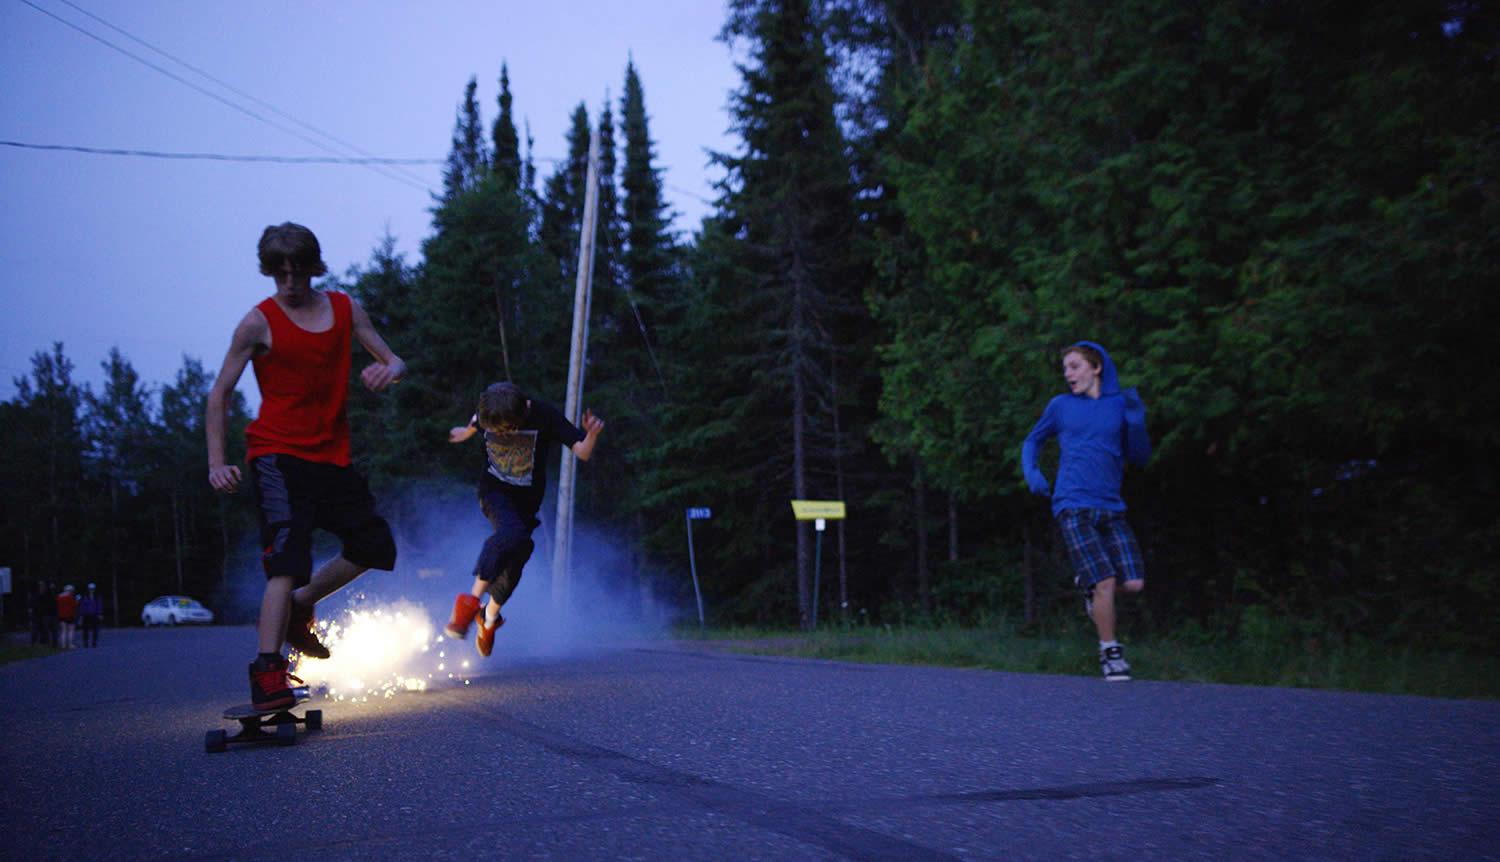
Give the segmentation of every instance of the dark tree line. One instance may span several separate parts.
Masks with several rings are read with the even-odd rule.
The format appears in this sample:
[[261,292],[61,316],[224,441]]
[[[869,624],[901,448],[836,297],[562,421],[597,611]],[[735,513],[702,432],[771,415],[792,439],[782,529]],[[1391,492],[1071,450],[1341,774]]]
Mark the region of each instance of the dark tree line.
[[[213,380],[198,361],[186,358],[173,383],[155,388],[142,383],[128,361],[116,349],[103,364],[104,382],[100,393],[73,381],[74,367],[60,343],[33,356],[31,376],[16,379],[17,396],[0,405],[0,443],[6,451],[0,481],[7,490],[0,507],[0,547],[13,575],[14,594],[6,601],[7,621],[18,622],[38,581],[50,581],[56,587],[97,583],[109,624],[129,623],[151,597],[168,592],[220,597],[226,588],[231,561],[253,547],[253,520],[240,508],[204,487],[202,405]],[[240,432],[248,422],[243,398],[237,396],[230,415],[231,431]]]
[[[1497,315],[1497,15],[1492,3],[969,2],[964,0],[734,0],[721,37],[745,58],[727,120],[738,148],[710,156],[721,173],[713,212],[688,239],[672,230],[639,73],[628,63],[620,97],[574,107],[565,158],[538,171],[514,118],[506,68],[490,122],[470,80],[457,109],[452,149],[419,262],[404,261],[386,237],[367,264],[329,283],[353,291],[412,368],[389,398],[355,400],[356,456],[378,486],[394,489],[472,480],[472,452],[441,443],[486,383],[507,378],[548,401],[562,399],[590,132],[598,128],[603,150],[585,401],[611,423],[579,485],[580,518],[616,535],[629,552],[607,577],[691,606],[683,516],[690,505],[714,508],[696,535],[708,609],[715,620],[808,625],[812,619],[980,623],[1001,614],[1045,622],[1068,580],[1045,502],[1027,495],[1018,470],[1020,441],[1060,385],[1059,348],[1083,337],[1105,344],[1146,400],[1156,451],[1150,466],[1127,474],[1126,497],[1147,552],[1151,586],[1136,625],[1191,625],[1231,637],[1243,620],[1275,619],[1289,631],[1477,646],[1499,588],[1493,397],[1481,328]],[[5,409],[10,460],[4,551],[25,570],[70,574],[105,561],[152,559],[152,578],[207,584],[246,528],[244,508],[213,499],[199,483],[201,370],[191,364],[154,404],[119,356],[103,396],[77,390],[59,345]],[[825,533],[820,572],[811,527],[792,521],[791,498],[846,500],[850,517]]]

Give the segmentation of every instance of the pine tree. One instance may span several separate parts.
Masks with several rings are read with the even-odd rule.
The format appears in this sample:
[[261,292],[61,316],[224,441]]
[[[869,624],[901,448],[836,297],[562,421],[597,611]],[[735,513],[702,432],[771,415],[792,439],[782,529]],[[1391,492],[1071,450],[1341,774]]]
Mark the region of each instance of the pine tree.
[[518,136],[512,110],[513,98],[506,64],[502,63],[497,100],[498,112],[492,131],[493,156],[492,168],[502,185],[517,189],[521,189],[524,174]]
[[83,416],[85,390],[73,381],[73,362],[66,357],[62,342],[55,342],[50,352],[39,351],[32,356],[32,376],[16,379],[15,422],[7,429],[14,447],[6,454],[16,471],[15,482],[6,486],[18,497],[17,520],[21,523],[20,548],[11,546],[12,558],[22,559],[30,578],[58,582],[89,570],[89,543],[71,532],[74,526],[88,523],[82,510],[85,479]]
[[624,140],[622,220],[624,224],[624,249],[621,261],[624,286],[631,296],[636,309],[644,309],[639,325],[645,338],[650,331],[649,322],[652,307],[677,282],[676,243],[671,228],[671,215],[664,199],[661,171],[656,165],[656,152],[650,133],[643,89],[636,67],[632,61],[627,64],[621,110]]
[[570,126],[566,136],[567,156],[557,164],[553,172],[544,183],[538,241],[555,269],[559,285],[564,287],[571,298],[577,274],[578,246],[584,207],[588,152],[591,132],[586,105],[580,103],[572,113]]
[[[849,164],[834,114],[835,98],[817,16],[807,0],[733,2],[725,38],[745,38],[752,46],[743,84],[731,107],[734,129],[744,138],[743,154],[713,156],[728,174],[718,215],[706,223],[693,261],[694,297],[683,297],[675,312],[674,348],[684,354],[674,365],[677,392],[668,422],[684,439],[666,441],[658,458],[710,459],[718,474],[714,495],[728,501],[729,518],[759,524],[759,533],[741,540],[759,544],[736,569],[753,583],[767,576],[791,533],[789,498],[830,498],[838,493],[836,357],[860,303],[851,250],[855,222]],[[795,610],[805,627],[814,620],[813,547],[810,524],[796,525]],[[655,480],[665,500],[678,495],[660,484],[674,474],[666,471]],[[757,592],[780,593],[775,574]]]
[[[105,379],[104,391],[98,396],[86,390],[87,417],[85,428],[88,468],[107,488],[107,501],[96,507],[99,522],[107,525],[102,543],[106,552],[101,558],[100,573],[108,575],[108,585],[100,591],[109,598],[108,605],[114,612],[113,624],[119,625],[122,562],[137,557],[128,551],[140,513],[136,501],[142,494],[151,469],[149,457],[155,430],[151,409],[149,388],[142,384],[136,371],[117,348],[112,348],[108,358],[102,363]],[[201,448],[195,448],[193,453],[201,455]]]
[[475,98],[477,83],[472,76],[466,87],[464,100],[461,104],[452,139],[452,146],[444,172],[444,192],[442,200],[451,200],[461,193],[475,189],[488,173],[489,157],[481,122],[478,104]]
[[[479,392],[490,383],[513,375],[514,382],[531,392],[549,386],[565,372],[565,358],[555,352],[561,317],[554,280],[531,242],[536,219],[529,191],[507,182],[508,173],[483,169],[474,184],[441,201],[434,211],[434,234],[423,243],[424,265],[412,300],[413,322],[409,347],[398,348],[421,360],[422,372],[398,390],[400,409],[412,422],[418,439],[442,439],[446,428],[470,415]],[[471,152],[488,148],[471,144],[469,132],[481,128],[471,80],[460,116],[450,163],[468,163]],[[446,471],[466,474],[472,464],[454,447],[430,455]],[[515,129],[504,113],[492,129],[504,143]]]

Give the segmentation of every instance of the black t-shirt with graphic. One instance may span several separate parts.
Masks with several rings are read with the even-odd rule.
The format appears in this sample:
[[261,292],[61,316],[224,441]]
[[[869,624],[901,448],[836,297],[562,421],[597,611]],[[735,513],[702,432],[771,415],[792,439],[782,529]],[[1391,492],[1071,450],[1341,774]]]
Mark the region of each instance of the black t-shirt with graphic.
[[555,445],[571,446],[585,438],[585,432],[570,423],[557,408],[546,402],[533,399],[526,417],[515,430],[500,434],[484,431],[484,437],[487,460],[487,472],[480,486],[481,492],[500,491],[512,500],[523,514],[534,518],[539,509],[546,489],[549,465]]

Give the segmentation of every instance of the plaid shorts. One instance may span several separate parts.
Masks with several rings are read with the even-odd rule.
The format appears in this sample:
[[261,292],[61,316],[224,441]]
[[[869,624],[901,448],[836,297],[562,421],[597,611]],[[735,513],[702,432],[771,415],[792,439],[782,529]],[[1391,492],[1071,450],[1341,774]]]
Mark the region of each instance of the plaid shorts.
[[1061,510],[1056,517],[1063,536],[1069,558],[1075,571],[1075,582],[1081,589],[1088,590],[1095,584],[1112,577],[1119,582],[1144,579],[1144,563],[1136,537],[1125,519],[1124,512],[1087,508]]

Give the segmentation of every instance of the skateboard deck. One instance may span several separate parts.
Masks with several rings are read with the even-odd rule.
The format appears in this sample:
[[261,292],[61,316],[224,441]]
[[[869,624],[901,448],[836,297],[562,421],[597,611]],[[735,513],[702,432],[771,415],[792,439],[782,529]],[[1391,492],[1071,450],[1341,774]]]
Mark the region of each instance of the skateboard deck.
[[310,696],[305,689],[296,690],[295,703],[279,709],[262,710],[249,703],[238,704],[224,710],[222,718],[240,723],[240,729],[232,735],[221,729],[206,732],[204,744],[206,753],[223,752],[230,744],[274,742],[280,746],[294,745],[297,740],[296,725],[301,724],[309,731],[320,730],[322,725],[322,711],[313,709],[307,710],[304,716],[297,716],[291,711],[306,703]]

